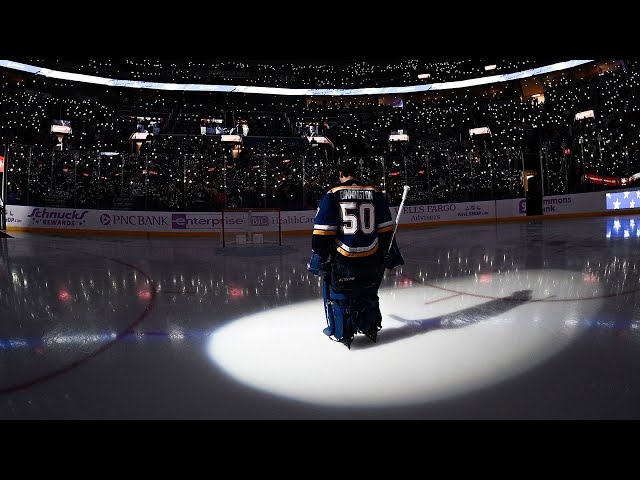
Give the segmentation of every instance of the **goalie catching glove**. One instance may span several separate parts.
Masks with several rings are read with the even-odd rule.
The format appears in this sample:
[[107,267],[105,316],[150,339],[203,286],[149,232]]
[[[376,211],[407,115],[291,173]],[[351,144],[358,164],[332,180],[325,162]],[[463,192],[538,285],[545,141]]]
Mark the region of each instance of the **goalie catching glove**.
[[314,275],[319,276],[323,276],[329,273],[331,265],[327,260],[328,259],[323,259],[319,253],[313,252],[310,260],[307,266],[307,270]]

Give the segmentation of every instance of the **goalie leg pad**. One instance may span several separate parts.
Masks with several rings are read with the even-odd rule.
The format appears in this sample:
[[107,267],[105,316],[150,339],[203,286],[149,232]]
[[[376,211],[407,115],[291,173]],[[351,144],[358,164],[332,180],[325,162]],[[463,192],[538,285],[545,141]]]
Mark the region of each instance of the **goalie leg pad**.
[[324,331],[328,336],[332,336],[337,340],[349,346],[355,335],[353,309],[349,297],[341,293],[337,293],[331,289],[330,298],[328,302],[328,309],[327,318],[329,325]]
[[365,334],[370,338],[375,341],[377,331],[381,329],[381,322],[382,318],[379,306],[379,301],[377,293],[375,289],[368,289],[363,291],[354,299],[355,323],[357,331]]
[[327,324],[327,327],[322,331],[328,336],[334,336],[335,330],[335,320],[333,312],[333,308],[331,304],[330,293],[331,289],[330,282],[328,276],[324,276],[322,284],[322,294],[324,303],[324,307]]
[[336,292],[332,287],[327,304],[327,315],[328,327],[323,331],[326,335],[331,336],[349,346],[356,333],[363,333],[375,341],[377,331],[381,329],[381,322],[382,318],[379,306],[378,296],[375,288],[361,290],[357,292]]

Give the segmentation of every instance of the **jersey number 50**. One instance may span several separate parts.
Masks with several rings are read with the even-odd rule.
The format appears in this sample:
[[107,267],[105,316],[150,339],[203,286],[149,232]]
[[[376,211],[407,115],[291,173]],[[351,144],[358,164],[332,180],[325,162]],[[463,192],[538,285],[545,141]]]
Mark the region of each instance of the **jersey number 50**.
[[[341,226],[342,232],[346,235],[353,235],[359,230],[366,234],[371,234],[375,228],[375,207],[373,203],[369,202],[364,202],[359,205],[355,202],[341,202],[340,205],[341,209],[340,213],[343,224]],[[347,210],[358,210],[358,212],[350,213]]]

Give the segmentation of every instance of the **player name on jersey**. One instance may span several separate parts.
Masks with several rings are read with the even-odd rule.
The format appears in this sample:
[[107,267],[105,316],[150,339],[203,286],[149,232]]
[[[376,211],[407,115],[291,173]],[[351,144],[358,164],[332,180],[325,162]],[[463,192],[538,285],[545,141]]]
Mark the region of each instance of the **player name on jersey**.
[[340,200],[351,200],[353,199],[358,200],[373,200],[373,191],[369,190],[349,189],[341,189],[340,192]]

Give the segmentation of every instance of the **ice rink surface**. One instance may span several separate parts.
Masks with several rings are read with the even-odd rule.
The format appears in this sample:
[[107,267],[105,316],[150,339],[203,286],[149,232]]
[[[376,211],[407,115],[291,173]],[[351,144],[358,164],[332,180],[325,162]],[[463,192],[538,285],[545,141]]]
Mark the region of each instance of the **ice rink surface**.
[[640,218],[624,216],[560,220],[532,220],[514,223],[462,225],[400,230],[397,236],[406,264],[385,275],[380,292],[383,327],[375,344],[358,334],[350,351],[322,334],[325,323],[319,280],[305,270],[310,254],[311,235],[284,236],[283,246],[239,246],[223,249],[214,238],[77,236],[8,232],[12,238],[0,238],[0,419],[547,419],[640,418]]

